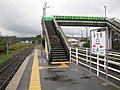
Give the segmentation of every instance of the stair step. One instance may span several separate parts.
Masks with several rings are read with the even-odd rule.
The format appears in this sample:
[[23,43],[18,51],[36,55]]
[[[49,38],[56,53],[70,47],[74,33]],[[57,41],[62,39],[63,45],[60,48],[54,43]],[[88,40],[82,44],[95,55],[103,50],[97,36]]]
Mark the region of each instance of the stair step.
[[64,50],[64,48],[51,48],[51,50]]
[[52,59],[67,59],[67,56],[55,56],[53,57],[52,55]]
[[65,54],[65,52],[50,52],[53,54]]
[[65,52],[64,48],[63,50],[61,49],[57,49],[59,50],[51,50],[51,52]]
[[51,43],[52,46],[62,46],[62,44],[56,42],[56,45],[55,43]]
[[63,48],[63,46],[51,46],[51,48]]
[[56,45],[52,46],[50,47],[52,48],[63,48],[63,46],[59,46]]
[[53,46],[53,44],[50,46],[55,47],[63,47],[63,45],[61,44],[58,45],[54,44]]
[[55,60],[55,62],[57,61],[61,62],[59,61],[70,61],[67,59],[52,59],[53,63]]
[[52,53],[52,56],[66,56],[66,53]]
[[64,48],[52,48],[52,50],[64,50]]

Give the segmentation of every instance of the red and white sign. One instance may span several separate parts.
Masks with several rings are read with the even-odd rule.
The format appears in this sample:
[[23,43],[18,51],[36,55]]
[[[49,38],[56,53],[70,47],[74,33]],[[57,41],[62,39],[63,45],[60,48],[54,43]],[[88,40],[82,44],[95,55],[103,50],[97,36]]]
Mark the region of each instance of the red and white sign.
[[104,31],[103,30],[98,32],[98,30],[95,30],[91,31],[91,33],[92,45],[91,49],[92,47],[92,53],[96,54],[105,55],[106,45],[106,32]]

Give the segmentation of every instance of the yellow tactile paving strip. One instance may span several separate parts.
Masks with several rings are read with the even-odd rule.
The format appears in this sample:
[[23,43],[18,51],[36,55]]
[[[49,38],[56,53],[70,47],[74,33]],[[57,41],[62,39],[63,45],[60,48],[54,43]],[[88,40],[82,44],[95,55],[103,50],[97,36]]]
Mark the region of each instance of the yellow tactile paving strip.
[[43,66],[45,67],[40,66],[37,68],[42,69],[52,68],[50,69],[55,68],[65,68],[70,67],[65,63],[71,63],[69,62],[54,62],[51,64],[60,64],[62,65],[54,66],[45,66],[47,67]]
[[43,69],[52,68],[65,68],[70,67],[66,64],[71,62],[52,62],[52,64],[60,64],[62,65],[54,66],[49,66],[45,67],[41,66],[38,65],[38,54],[36,49],[35,52],[34,59],[33,63],[31,76],[29,88],[29,90],[41,90],[41,85],[40,78],[39,69]]
[[72,62],[51,62],[51,64],[58,64],[67,63],[65,64],[69,63],[68,64]]
[[29,90],[41,90],[40,76],[38,66],[38,54],[36,49],[35,52],[34,59],[33,63],[31,76],[29,88]]

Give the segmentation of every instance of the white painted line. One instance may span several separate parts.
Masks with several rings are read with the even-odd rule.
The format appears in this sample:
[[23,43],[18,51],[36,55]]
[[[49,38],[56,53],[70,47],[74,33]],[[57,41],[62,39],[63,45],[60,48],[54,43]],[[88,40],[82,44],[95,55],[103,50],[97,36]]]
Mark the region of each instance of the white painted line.
[[71,69],[71,71],[74,71],[74,69]]
[[79,71],[77,69],[73,69],[77,72]]

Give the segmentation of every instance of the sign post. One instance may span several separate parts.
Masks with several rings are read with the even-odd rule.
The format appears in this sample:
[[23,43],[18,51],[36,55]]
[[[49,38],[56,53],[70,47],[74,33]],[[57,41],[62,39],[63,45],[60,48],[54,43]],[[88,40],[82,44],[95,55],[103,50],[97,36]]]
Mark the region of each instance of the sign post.
[[97,76],[99,76],[99,55],[105,56],[106,58],[106,84],[108,80],[108,74],[107,76],[108,70],[107,71],[108,63],[108,59],[107,61],[108,53],[108,29],[106,28],[101,28],[99,29],[91,30],[90,33],[90,41],[91,39],[90,44],[90,76],[91,74],[91,53],[94,54],[98,55],[97,56]]
[[105,54],[106,58],[106,85],[108,85],[108,28],[106,28],[106,56]]

